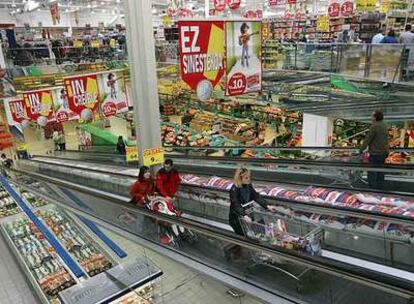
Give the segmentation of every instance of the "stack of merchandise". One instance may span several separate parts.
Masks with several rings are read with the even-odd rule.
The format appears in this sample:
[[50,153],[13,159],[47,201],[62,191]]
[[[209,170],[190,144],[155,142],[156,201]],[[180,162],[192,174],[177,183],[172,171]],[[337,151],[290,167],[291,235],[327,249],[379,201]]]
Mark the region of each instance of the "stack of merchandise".
[[6,224],[5,227],[8,234],[29,268],[32,272],[43,292],[51,298],[56,296],[59,292],[76,284],[75,281],[63,265],[58,258],[54,249],[45,239],[45,237],[32,222],[27,219],[22,217],[22,218]]
[[22,197],[27,201],[35,208],[38,208],[47,205],[48,203],[47,201],[41,198],[36,197],[31,193],[24,191],[22,192],[21,193]]
[[96,244],[88,238],[84,234],[63,211],[51,209],[47,211],[38,211],[36,215],[42,218],[65,247],[74,257],[90,276],[94,276],[111,268],[112,264],[98,249]]
[[21,210],[14,200],[10,197],[7,191],[2,187],[0,187],[0,218],[2,217],[6,217],[8,216],[17,214],[21,212]]

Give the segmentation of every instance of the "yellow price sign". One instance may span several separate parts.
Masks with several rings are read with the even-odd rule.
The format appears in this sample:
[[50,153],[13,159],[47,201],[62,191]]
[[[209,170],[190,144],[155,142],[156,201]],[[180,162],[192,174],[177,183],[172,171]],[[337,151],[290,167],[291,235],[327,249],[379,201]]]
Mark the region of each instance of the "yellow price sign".
[[365,10],[369,12],[371,12],[375,10],[376,6],[376,0],[365,0]]
[[170,27],[172,23],[172,21],[170,17],[168,16],[164,16],[162,19],[162,20],[164,27]]
[[27,151],[28,147],[28,145],[24,143],[20,144],[18,144],[16,148],[16,150],[20,152],[21,151]]
[[164,150],[161,148],[152,148],[150,149],[145,149],[143,152],[143,164],[148,167],[161,164],[164,162]]
[[366,0],[357,0],[356,3],[356,10],[357,12],[361,12],[365,11],[366,4]]
[[329,16],[318,16],[317,19],[317,31],[324,32],[329,32],[330,29],[329,24],[330,26],[329,20]]
[[94,48],[98,48],[100,47],[100,43],[99,40],[92,40],[91,43],[91,47]]
[[83,42],[80,40],[75,40],[73,43],[74,48],[82,48],[83,46]]
[[126,162],[129,162],[138,161],[138,150],[137,146],[128,147],[127,145],[126,150]]
[[111,48],[115,48],[116,46],[116,40],[114,39],[110,39],[109,44],[109,45]]
[[388,1],[382,1],[380,5],[380,13],[384,13],[384,14],[389,12],[390,6],[390,2]]

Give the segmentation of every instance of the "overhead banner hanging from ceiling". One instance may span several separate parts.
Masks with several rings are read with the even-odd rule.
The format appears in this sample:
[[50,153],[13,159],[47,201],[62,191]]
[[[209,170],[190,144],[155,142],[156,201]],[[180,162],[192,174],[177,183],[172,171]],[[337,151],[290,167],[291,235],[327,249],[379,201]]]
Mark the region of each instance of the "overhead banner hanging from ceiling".
[[225,72],[224,58],[225,52],[225,42],[224,21],[178,21],[179,40],[180,66],[181,78],[190,88],[197,91],[197,95],[201,100],[208,99],[211,95],[213,88],[219,83]]
[[27,112],[24,100],[21,98],[8,98],[4,100],[5,108],[7,118],[9,126],[15,126],[26,125],[29,123],[28,119]]
[[56,1],[50,4],[50,11],[52,19],[53,25],[56,25],[60,23],[60,15],[58,1]]
[[64,78],[64,83],[67,95],[68,105],[69,109],[79,115],[82,120],[87,122],[94,120],[99,119],[99,112],[98,114],[100,97],[98,86],[97,75],[95,74],[88,74],[90,75],[73,76]]
[[28,120],[36,123],[41,126],[44,126],[50,122],[55,121],[55,117],[54,113],[53,104],[52,90],[44,90],[28,91],[23,93],[23,98],[25,105],[27,113]]
[[124,78],[122,72],[107,72],[99,75],[99,86],[102,97],[101,100],[101,111],[103,116],[107,117],[122,113],[128,111],[128,103]]
[[226,95],[231,96],[254,92],[260,92],[262,87],[261,38],[261,29],[262,25],[260,21],[230,21],[226,23]]
[[52,90],[53,98],[54,109],[56,120],[57,123],[61,123],[74,120],[78,120],[80,117],[80,115],[69,108],[68,98],[67,97],[67,93],[64,87],[60,87]]

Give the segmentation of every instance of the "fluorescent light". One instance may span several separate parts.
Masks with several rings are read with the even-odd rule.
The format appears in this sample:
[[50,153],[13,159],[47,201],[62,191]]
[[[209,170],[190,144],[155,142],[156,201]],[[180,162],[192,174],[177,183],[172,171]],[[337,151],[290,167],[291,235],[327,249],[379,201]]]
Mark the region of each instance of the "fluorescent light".
[[102,13],[106,13],[106,9],[102,9]]

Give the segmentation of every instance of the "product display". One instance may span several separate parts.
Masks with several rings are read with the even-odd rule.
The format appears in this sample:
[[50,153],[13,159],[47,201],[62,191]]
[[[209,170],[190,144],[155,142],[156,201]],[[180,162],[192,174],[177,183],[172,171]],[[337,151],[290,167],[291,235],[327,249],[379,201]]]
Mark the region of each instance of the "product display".
[[7,217],[21,212],[21,209],[9,195],[7,191],[1,186],[0,187],[0,218],[3,217]]
[[86,236],[68,216],[65,212],[58,209],[50,209],[46,211],[37,211],[37,215],[44,220],[47,225],[70,253],[90,276],[94,276],[111,268],[113,263],[98,249],[96,244]]
[[13,242],[25,263],[28,266],[43,292],[51,299],[55,298],[59,292],[77,283],[59,259],[54,249],[47,241],[44,236],[37,228],[34,224],[22,215],[20,218],[3,224],[9,236]]

